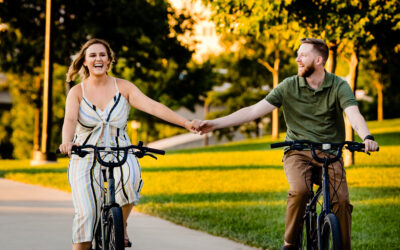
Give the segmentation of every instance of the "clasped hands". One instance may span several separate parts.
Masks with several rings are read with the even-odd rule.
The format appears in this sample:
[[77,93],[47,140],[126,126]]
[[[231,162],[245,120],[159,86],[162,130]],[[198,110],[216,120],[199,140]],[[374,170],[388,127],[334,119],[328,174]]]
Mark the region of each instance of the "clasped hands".
[[193,119],[195,120],[187,121],[185,123],[185,128],[187,129],[191,132],[196,134],[199,133],[202,135],[207,133],[215,129],[216,127],[216,123],[211,120],[205,120]]

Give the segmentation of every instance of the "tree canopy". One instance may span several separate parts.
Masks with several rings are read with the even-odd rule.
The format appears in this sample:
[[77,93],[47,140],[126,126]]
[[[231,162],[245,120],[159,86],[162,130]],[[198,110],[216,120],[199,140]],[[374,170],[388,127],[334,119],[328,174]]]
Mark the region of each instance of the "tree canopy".
[[[205,94],[210,88],[211,82],[204,71],[211,72],[209,67],[201,68],[191,61],[193,51],[177,39],[180,34],[192,29],[193,21],[190,17],[183,14],[177,14],[167,1],[162,0],[132,1],[107,0],[85,1],[72,0],[67,2],[59,0],[52,0],[52,21],[54,27],[52,31],[53,47],[53,59],[55,64],[66,67],[70,64],[72,55],[76,53],[87,39],[96,37],[107,40],[116,54],[117,61],[112,70],[112,74],[129,80],[138,86],[145,94],[154,99],[160,101],[173,108],[184,106],[192,111],[195,104],[201,102],[199,97]],[[36,75],[43,75],[38,69],[43,65],[45,21],[45,1],[9,0],[0,1],[0,71],[21,76],[25,74]],[[131,116],[144,123],[155,123],[155,119],[140,112],[136,112]]]

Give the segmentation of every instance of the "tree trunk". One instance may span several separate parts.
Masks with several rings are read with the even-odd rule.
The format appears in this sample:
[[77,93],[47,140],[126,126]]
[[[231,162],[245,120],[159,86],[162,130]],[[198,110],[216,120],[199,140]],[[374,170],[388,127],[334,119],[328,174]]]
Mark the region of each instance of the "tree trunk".
[[[350,72],[349,77],[349,84],[354,94],[356,89],[357,83],[358,67],[359,61],[359,55],[358,48],[356,48],[352,53],[349,62],[349,68]],[[354,132],[351,125],[349,121],[346,116],[345,124],[346,140],[347,141],[353,141],[354,139]],[[343,156],[344,154],[344,165],[347,166],[355,164],[354,159],[354,153],[351,152],[347,150],[345,150]]]
[[331,41],[333,42],[329,43],[329,55],[328,60],[326,64],[326,70],[330,73],[334,74],[336,69],[337,59],[337,46],[336,41]]
[[53,13],[53,9],[51,5],[51,0],[46,0],[46,9],[45,36],[45,43],[44,66],[43,93],[42,124],[41,140],[40,151],[34,151],[33,158],[30,164],[33,165],[52,163],[57,161],[57,157],[55,153],[51,151],[51,147],[50,146],[51,142],[52,126],[52,119],[53,115],[52,110],[53,99],[52,101],[53,67],[53,41],[52,37],[54,25],[51,18]]
[[[272,112],[272,139],[278,139],[279,137],[279,122],[278,109],[274,109]],[[275,79],[278,79],[277,75],[276,78],[274,75],[273,79],[274,83],[274,88],[278,85],[276,84],[275,86]]]
[[[279,66],[280,62],[279,49],[275,50],[275,54],[274,67],[271,67],[267,61],[264,61],[258,58],[258,62],[267,68],[273,75],[273,88],[275,88],[279,83]],[[276,109],[272,111],[272,138],[274,139],[278,139],[279,137],[279,124],[278,109]]]
[[383,86],[382,82],[378,80],[378,81],[375,82],[375,84],[377,91],[378,98],[377,103],[377,119],[378,121],[382,121],[384,119],[383,108]]
[[[273,77],[273,88],[277,87],[279,83],[279,65],[280,63],[279,50],[276,50],[275,52],[275,56],[273,72],[272,71]],[[278,109],[274,109],[272,112],[272,139],[278,139],[279,137],[279,122]]]

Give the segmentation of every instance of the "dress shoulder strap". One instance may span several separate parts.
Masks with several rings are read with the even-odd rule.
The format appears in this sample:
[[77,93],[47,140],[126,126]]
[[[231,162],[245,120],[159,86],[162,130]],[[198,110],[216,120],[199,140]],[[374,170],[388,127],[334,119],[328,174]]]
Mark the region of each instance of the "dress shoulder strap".
[[84,85],[82,80],[81,84],[82,94],[83,98],[87,99],[85,98],[84,89]]
[[118,94],[119,92],[119,91],[116,79],[114,76],[114,82],[117,92]]

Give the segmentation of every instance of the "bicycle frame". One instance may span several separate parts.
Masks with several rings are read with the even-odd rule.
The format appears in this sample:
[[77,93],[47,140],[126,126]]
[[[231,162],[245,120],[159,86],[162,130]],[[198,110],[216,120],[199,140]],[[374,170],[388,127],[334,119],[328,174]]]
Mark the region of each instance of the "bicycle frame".
[[[114,167],[107,167],[107,169],[101,169],[101,170],[103,177],[103,182],[108,184],[107,185],[106,192],[104,192],[103,197],[103,202],[100,212],[101,210],[101,232],[103,236],[105,235],[105,225],[107,225],[107,220],[106,215],[108,211],[109,210],[113,207],[121,207],[115,201],[115,186],[114,171]],[[102,237],[102,245],[104,248],[104,250],[108,250],[108,246],[105,241],[106,237]],[[107,175],[107,171],[108,173],[108,178]],[[96,154],[95,157],[97,158]]]

